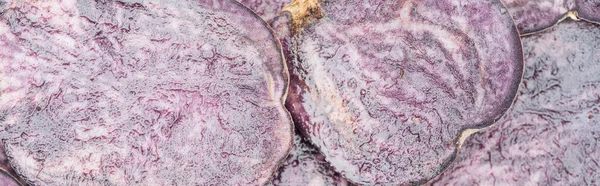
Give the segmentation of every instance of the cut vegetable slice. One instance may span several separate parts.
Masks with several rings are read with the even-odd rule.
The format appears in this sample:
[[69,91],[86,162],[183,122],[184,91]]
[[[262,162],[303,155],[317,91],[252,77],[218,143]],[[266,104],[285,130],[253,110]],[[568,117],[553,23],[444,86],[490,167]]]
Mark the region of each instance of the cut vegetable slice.
[[291,120],[283,105],[287,82],[287,72],[281,54],[281,50],[271,31],[254,13],[233,0],[217,1],[147,1],[139,2],[76,0],[58,1],[4,1],[0,18],[0,124],[3,138],[7,139],[7,153],[17,172],[33,185],[259,185],[267,182],[291,149],[293,130]]
[[431,185],[599,185],[600,175],[600,75],[600,25],[583,22],[562,22],[550,30],[523,38],[526,66],[524,78],[515,103],[509,112],[495,125],[471,137],[461,149],[456,162],[445,172],[433,181]]
[[464,129],[487,126],[500,117],[511,104],[522,73],[522,56],[519,35],[509,15],[499,1],[442,1],[436,0],[414,1],[343,1],[326,1],[315,7],[314,1],[301,1],[291,15],[296,30],[278,32],[286,49],[291,82],[286,106],[290,111],[296,123],[336,170],[351,181],[360,184],[402,184],[421,183],[438,175],[454,157],[457,138]]

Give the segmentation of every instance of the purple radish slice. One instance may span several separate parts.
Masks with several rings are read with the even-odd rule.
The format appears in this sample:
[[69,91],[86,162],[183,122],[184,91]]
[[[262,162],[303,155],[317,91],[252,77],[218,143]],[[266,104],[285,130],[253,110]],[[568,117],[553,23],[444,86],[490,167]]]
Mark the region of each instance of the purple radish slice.
[[259,185],[266,184],[291,149],[293,130],[290,116],[283,106],[287,83],[287,73],[278,43],[265,23],[247,8],[233,0],[217,1],[147,1],[139,2],[75,0],[57,1],[6,1],[1,5],[0,28],[0,122],[2,139],[6,139],[7,154],[16,171],[32,185],[208,185]]
[[357,184],[413,184],[425,182],[440,173],[454,158],[457,147],[457,139],[464,129],[488,126],[501,116],[511,104],[522,74],[522,58],[520,38],[510,16],[501,3],[496,1],[441,1],[437,0],[415,1],[357,1],[326,1],[317,6],[308,2],[298,5],[301,14],[291,14],[294,25],[292,31],[281,30],[274,26],[281,39],[290,72],[290,88],[286,105],[299,128],[342,176]]
[[523,81],[518,92],[516,102],[503,118],[492,127],[483,130],[478,134],[471,136],[460,151],[456,161],[429,185],[598,185],[600,178],[600,78],[600,25],[584,22],[565,21],[558,24],[552,29],[523,38],[526,68]]

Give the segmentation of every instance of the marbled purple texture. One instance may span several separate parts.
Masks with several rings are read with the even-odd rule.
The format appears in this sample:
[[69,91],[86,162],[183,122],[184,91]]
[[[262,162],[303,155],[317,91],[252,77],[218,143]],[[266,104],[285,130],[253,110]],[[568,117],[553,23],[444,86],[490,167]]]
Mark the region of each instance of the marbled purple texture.
[[203,185],[207,184],[230,185],[258,185],[267,183],[292,148],[293,128],[291,119],[283,104],[287,83],[287,74],[279,46],[271,31],[263,21],[248,9],[233,0],[217,1],[121,1],[63,0],[59,1],[2,1],[0,19],[0,128],[0,137],[6,140],[6,152],[17,172],[32,185]]
[[466,128],[486,126],[498,119],[511,104],[522,73],[522,57],[520,40],[511,18],[501,3],[494,1],[355,1],[326,1],[321,4],[323,18],[307,26],[296,36],[286,36],[286,31],[277,31],[283,44],[291,79],[287,104],[295,123],[340,174],[352,182],[360,184],[406,184],[423,182],[439,174],[454,156],[458,135]]
[[505,116],[493,126],[473,135],[466,141],[455,162],[441,175],[433,181],[430,185],[598,185],[600,178],[600,39],[600,25],[584,22],[560,22],[556,27],[541,33],[523,38],[526,65],[525,72],[515,103]]

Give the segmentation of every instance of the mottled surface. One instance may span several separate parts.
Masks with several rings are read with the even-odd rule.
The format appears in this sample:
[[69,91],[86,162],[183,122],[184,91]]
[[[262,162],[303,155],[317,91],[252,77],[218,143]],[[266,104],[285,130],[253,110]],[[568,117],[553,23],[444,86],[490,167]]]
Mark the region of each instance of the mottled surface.
[[283,7],[291,2],[291,0],[239,0],[240,3],[246,6],[252,10],[257,14],[264,20],[269,23],[272,22],[273,19],[280,14]]
[[592,21],[600,22],[600,0],[502,0],[508,9],[515,21],[520,32],[524,34],[539,31],[549,27],[555,24],[570,10],[574,10],[578,12],[580,17]]
[[0,171],[0,185],[5,186],[20,186],[19,184],[14,178],[4,171]]
[[308,26],[296,36],[285,36],[286,31],[278,31],[286,52],[291,75],[290,90],[286,106],[290,111],[296,123],[336,170],[351,181],[360,184],[405,184],[422,182],[436,176],[452,158],[456,149],[455,140],[463,129],[488,125],[501,116],[511,103],[522,73],[522,55],[517,31],[508,13],[498,1],[433,1],[325,1],[321,6],[324,17]]
[[492,127],[470,137],[460,151],[456,160],[447,171],[434,180],[432,185],[594,185],[600,184],[600,39],[600,26],[582,22],[562,22],[550,31],[523,38],[526,66],[524,78],[515,103],[504,118]]
[[287,81],[280,50],[271,32],[257,16],[235,1],[118,1],[65,0],[61,1],[9,1],[1,3],[0,31],[0,133],[7,143],[7,153],[17,172],[33,185],[67,185],[71,184],[94,185],[258,185],[267,182],[287,154],[292,144],[292,124],[282,102]]
[[[296,133],[294,137],[294,146],[286,160],[278,170],[273,179],[268,185],[279,186],[303,186],[307,185],[314,186],[344,186],[348,185],[347,181],[334,171],[325,160],[323,155],[300,134]],[[277,15],[279,15],[282,7],[288,3],[267,0],[263,1],[254,1],[242,0],[241,3],[252,9],[267,22],[272,22],[274,27],[280,27],[278,30],[287,29],[288,24],[285,19],[285,16],[282,16],[277,19],[272,19]]]
[[518,28],[521,33],[528,33],[538,31],[553,25],[566,13],[570,10],[576,7],[575,0],[502,0],[505,4],[513,17]]
[[3,145],[0,145],[0,185],[5,186],[18,186],[19,184],[18,180],[17,175],[10,164],[6,155],[4,151],[4,149]]
[[594,21],[600,23],[600,0],[577,0],[578,10],[579,16],[580,16],[588,20]]
[[333,171],[333,170],[325,160],[324,156],[304,138],[301,134],[296,134],[294,138],[294,147],[286,160],[275,176],[273,181],[267,185],[282,186],[304,186],[308,185],[313,186],[347,186],[348,182],[337,173]]

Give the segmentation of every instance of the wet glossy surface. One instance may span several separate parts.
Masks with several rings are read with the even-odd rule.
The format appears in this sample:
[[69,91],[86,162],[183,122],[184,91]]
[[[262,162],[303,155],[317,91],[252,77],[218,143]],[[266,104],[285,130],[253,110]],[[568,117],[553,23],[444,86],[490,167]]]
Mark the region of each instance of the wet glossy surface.
[[234,1],[85,1],[65,0],[61,1],[7,1],[1,5],[0,28],[0,123],[0,136],[7,140],[7,153],[17,172],[33,185],[52,185],[86,184],[95,185],[202,185],[207,184],[228,185],[256,185],[266,183],[286,156],[292,144],[292,123],[282,104],[287,82],[281,52],[271,32],[262,21],[247,9]]
[[[506,12],[512,13],[522,33],[540,30],[551,26],[569,10],[577,10],[583,19],[600,21],[600,0],[504,0],[508,10],[491,1],[416,1],[327,1],[321,5],[324,17],[298,32],[289,31],[289,15],[280,15],[281,8],[288,3],[281,0],[240,0],[273,26],[281,38],[292,79],[287,105],[306,138],[296,133],[292,147],[290,119],[281,106],[287,80],[278,47],[262,21],[233,1],[90,1],[65,0],[54,3],[39,1],[0,1],[0,60],[11,63],[0,62],[0,137],[8,140],[9,154],[21,175],[35,185],[98,184],[224,184],[255,185],[270,181],[267,185],[349,185],[342,175],[359,184],[412,184],[426,181],[442,171],[455,156],[457,137],[464,128],[485,126],[496,121],[508,107],[520,76],[520,44]],[[525,50],[528,66],[515,108],[500,122],[469,139],[448,171],[430,183],[434,185],[595,185],[600,178],[598,156],[600,94],[598,90],[598,27],[585,23],[564,23],[548,33],[525,38]],[[8,174],[0,174],[0,185],[16,184]],[[0,161],[0,167],[10,173],[7,161]],[[292,153],[283,161],[290,147]]]
[[296,37],[285,36],[285,32],[278,32],[286,49],[291,81],[287,105],[296,123],[322,153],[335,169],[352,182],[363,184],[405,184],[423,182],[438,174],[452,158],[456,147],[455,140],[464,128],[486,126],[502,115],[511,102],[522,72],[521,50],[518,34],[507,12],[500,3],[488,1],[463,1],[461,5],[448,1],[327,1],[321,4],[321,10],[325,16],[307,27]]
[[600,26],[589,23],[568,21],[559,24],[549,31],[523,38],[526,64],[525,74],[515,103],[504,118],[492,127],[470,137],[460,151],[456,162],[444,173],[434,180],[432,185],[598,185],[600,178],[600,37]]

